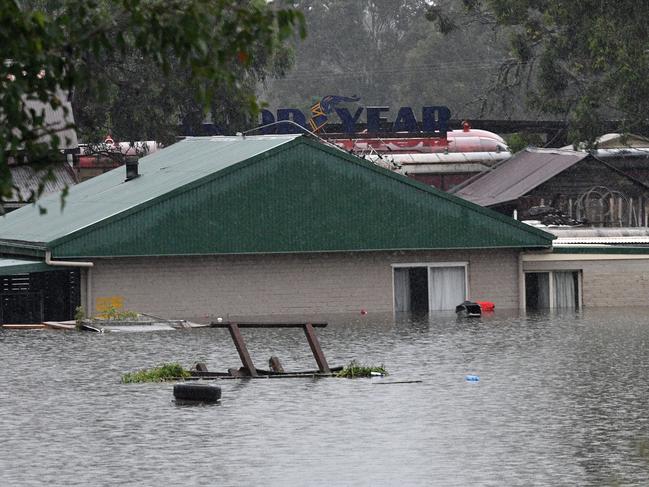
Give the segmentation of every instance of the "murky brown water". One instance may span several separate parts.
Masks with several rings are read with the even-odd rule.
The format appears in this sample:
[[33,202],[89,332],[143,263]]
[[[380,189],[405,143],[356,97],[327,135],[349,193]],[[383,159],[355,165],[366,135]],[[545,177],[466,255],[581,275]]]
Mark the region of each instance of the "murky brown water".
[[[200,359],[217,371],[240,363],[226,331],[217,329],[105,335],[40,331],[0,331],[0,387],[0,485],[251,485],[384,486],[649,485],[649,424],[647,411],[649,376],[649,309],[615,310],[523,317],[502,312],[474,321],[458,321],[454,315],[435,315],[422,320],[394,319],[390,316],[336,317],[334,325],[317,332],[330,364],[343,364],[354,358],[367,363],[384,364],[393,375],[384,379],[306,379],[222,381],[222,404],[210,406],[178,406],[172,400],[172,384],[119,384],[121,373],[173,360],[189,366]],[[262,366],[271,354],[279,355],[287,369],[315,368],[304,337],[297,331],[244,331],[255,362]],[[420,379],[422,383],[385,385],[378,382]],[[481,377],[477,384],[465,381],[467,373]]]

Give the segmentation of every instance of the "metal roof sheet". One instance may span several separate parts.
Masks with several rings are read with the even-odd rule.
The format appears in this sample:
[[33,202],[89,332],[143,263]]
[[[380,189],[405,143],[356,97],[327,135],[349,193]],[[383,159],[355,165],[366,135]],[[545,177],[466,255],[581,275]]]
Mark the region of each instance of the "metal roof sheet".
[[550,149],[528,149],[520,152],[467,185],[457,190],[454,194],[482,206],[491,206],[515,200],[524,195],[546,181],[572,166],[578,162],[588,157],[587,153],[570,150]]
[[[39,100],[29,99],[25,99],[25,106],[26,110],[34,110],[38,115],[42,112],[44,117],[43,124],[46,128],[54,130],[59,138],[59,149],[61,150],[78,148],[78,142],[76,130],[69,126],[75,123],[71,104],[66,93],[59,89],[57,92],[57,96],[61,102],[61,106],[54,110],[49,103],[44,103]],[[52,138],[48,134],[40,139],[47,142]]]
[[57,270],[45,264],[43,261],[38,261],[14,259],[0,259],[0,276],[35,272],[39,272]]
[[47,211],[43,214],[36,205],[29,205],[0,217],[0,239],[36,242],[49,242],[65,236],[156,198],[185,185],[293,140],[300,135],[246,137],[246,143],[241,143],[242,137],[225,137],[189,138],[139,160],[139,177],[125,182],[125,167],[120,167],[71,187],[62,209],[60,194],[51,194],[39,200],[38,205]]
[[72,168],[65,163],[62,163],[52,166],[52,179],[44,179],[47,169],[38,170],[29,165],[18,165],[9,167],[11,173],[14,189],[12,196],[6,202],[24,202],[28,201],[37,189],[39,184],[44,183],[43,194],[47,194],[59,191],[76,184],[76,179]]
[[554,227],[536,226],[554,235],[558,238],[553,242],[553,246],[580,245],[599,245],[603,244],[610,245],[649,245],[649,228],[640,227]]

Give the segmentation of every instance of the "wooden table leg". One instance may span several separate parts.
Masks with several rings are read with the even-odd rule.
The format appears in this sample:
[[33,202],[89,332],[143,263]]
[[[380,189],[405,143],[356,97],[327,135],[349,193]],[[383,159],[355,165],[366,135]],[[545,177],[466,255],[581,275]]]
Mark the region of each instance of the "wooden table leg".
[[310,347],[320,371],[324,373],[330,373],[329,367],[323,352],[322,351],[313,327],[310,323],[306,323],[303,328]]
[[250,356],[239,328],[236,323],[230,323],[228,327],[238,353],[243,365],[249,372],[251,377],[257,377],[258,375],[255,367]]

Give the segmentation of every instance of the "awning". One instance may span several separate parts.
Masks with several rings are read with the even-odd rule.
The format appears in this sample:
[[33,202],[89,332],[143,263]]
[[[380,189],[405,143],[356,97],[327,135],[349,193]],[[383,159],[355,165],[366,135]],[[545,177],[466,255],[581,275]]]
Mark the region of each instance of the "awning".
[[36,261],[13,259],[0,259],[0,276],[38,272],[57,270],[56,268],[48,265],[43,261]]

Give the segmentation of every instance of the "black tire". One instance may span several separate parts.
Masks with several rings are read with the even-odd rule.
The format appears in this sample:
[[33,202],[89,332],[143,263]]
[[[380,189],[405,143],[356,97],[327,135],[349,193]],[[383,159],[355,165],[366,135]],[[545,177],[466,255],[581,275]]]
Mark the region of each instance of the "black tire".
[[221,397],[221,388],[217,386],[194,384],[176,384],[174,387],[174,395],[175,399],[183,401],[217,402]]

